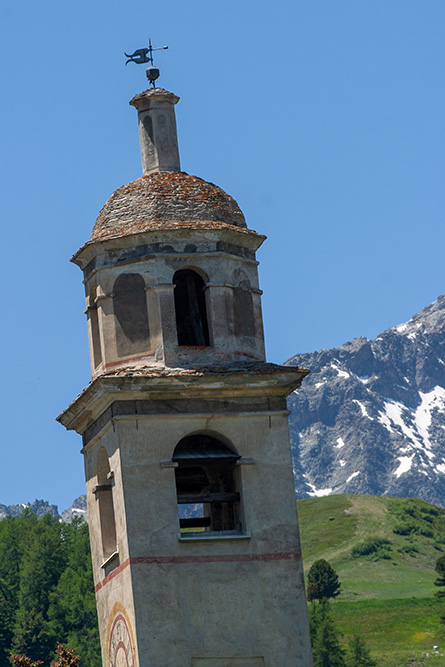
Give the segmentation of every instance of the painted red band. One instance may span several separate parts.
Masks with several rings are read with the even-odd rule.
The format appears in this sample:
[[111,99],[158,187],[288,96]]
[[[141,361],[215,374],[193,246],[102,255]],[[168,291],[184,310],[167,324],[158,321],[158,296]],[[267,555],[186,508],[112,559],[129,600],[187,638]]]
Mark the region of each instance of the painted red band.
[[105,585],[121,572],[130,564],[130,559],[128,559],[122,563],[117,567],[108,575],[101,581],[98,582],[95,587],[95,592],[99,591]]
[[164,557],[160,556],[148,557],[138,557],[130,559],[131,564],[173,564],[196,563],[227,562],[249,562],[287,560],[296,560],[300,558],[300,554],[293,552],[284,552],[280,553],[252,554],[207,555],[199,556],[178,556]]
[[128,559],[120,565],[95,586],[96,593],[112,579],[125,569],[128,565],[149,564],[175,564],[198,563],[235,562],[253,562],[288,561],[296,561],[301,558],[301,554],[296,552],[281,552],[277,553],[255,554],[204,555],[202,556],[168,556],[136,557]]

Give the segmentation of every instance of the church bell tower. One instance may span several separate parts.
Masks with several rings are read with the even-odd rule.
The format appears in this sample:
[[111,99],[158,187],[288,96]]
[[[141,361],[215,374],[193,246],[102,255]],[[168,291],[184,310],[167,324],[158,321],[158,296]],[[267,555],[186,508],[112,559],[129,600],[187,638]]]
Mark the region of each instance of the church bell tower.
[[92,372],[92,382],[57,419],[67,428],[82,434],[93,567],[104,667],[311,667],[312,663],[288,429],[287,395],[298,387],[308,371],[266,363],[256,253],[265,237],[248,228],[237,202],[217,186],[181,171],[176,131],[175,110],[178,96],[156,87],[135,96],[130,103],[137,109],[144,176],[117,189],[101,209],[90,238],[71,260],[83,270]]

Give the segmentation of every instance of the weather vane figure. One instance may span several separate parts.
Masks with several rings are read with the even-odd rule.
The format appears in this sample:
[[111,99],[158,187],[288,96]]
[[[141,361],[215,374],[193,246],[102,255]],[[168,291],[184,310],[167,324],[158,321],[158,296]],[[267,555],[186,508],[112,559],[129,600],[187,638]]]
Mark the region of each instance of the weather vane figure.
[[160,72],[158,68],[154,66],[153,59],[153,51],[169,49],[167,46],[152,48],[151,39],[149,39],[149,47],[135,50],[133,54],[127,54],[125,51],[124,54],[128,59],[125,64],[126,66],[129,62],[133,62],[137,64],[150,63],[150,64],[146,71],[146,75],[153,88],[155,88],[155,81],[158,79]]

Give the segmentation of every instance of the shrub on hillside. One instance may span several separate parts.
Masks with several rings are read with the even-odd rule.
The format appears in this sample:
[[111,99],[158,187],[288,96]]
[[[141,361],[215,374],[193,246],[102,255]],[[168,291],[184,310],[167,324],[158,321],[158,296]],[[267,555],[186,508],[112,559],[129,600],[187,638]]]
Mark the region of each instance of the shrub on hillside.
[[393,532],[400,535],[405,536],[413,534],[417,534],[422,535],[428,538],[434,538],[434,531],[428,526],[424,526],[420,524],[413,521],[402,521],[394,526]]
[[434,536],[434,532],[431,528],[427,527],[420,527],[418,531],[419,534],[424,536],[428,538],[433,538]]
[[351,554],[354,558],[367,557],[371,560],[390,559],[391,543],[387,538],[371,537],[360,543],[351,549]]
[[414,522],[403,521],[403,522],[398,523],[394,526],[393,531],[396,534],[404,536],[410,535],[418,532],[418,528]]
[[439,515],[439,511],[438,508],[431,506],[430,507],[426,506],[420,506],[420,511],[424,514],[428,515],[437,516]]
[[403,545],[399,550],[398,548],[399,553],[406,553],[414,557],[415,557],[415,554],[419,553],[419,551],[417,547],[413,544],[406,544],[408,545]]

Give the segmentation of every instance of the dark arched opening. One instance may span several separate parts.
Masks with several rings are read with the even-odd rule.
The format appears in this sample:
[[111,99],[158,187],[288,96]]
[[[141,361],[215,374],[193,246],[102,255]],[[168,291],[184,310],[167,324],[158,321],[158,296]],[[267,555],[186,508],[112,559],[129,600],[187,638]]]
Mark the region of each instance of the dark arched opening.
[[174,295],[176,320],[178,339],[178,345],[183,346],[210,346],[205,290],[205,283],[199,274],[192,270],[186,269],[177,271],[174,275],[173,282],[175,286]]
[[213,532],[227,531],[240,532],[239,507],[240,495],[236,488],[234,473],[235,466],[240,457],[220,441],[213,437],[202,434],[198,434],[181,439],[176,447],[172,459],[178,464],[175,470],[177,497],[180,514],[181,506],[188,505],[194,508],[193,516],[180,518],[180,525],[181,531],[195,529]]

